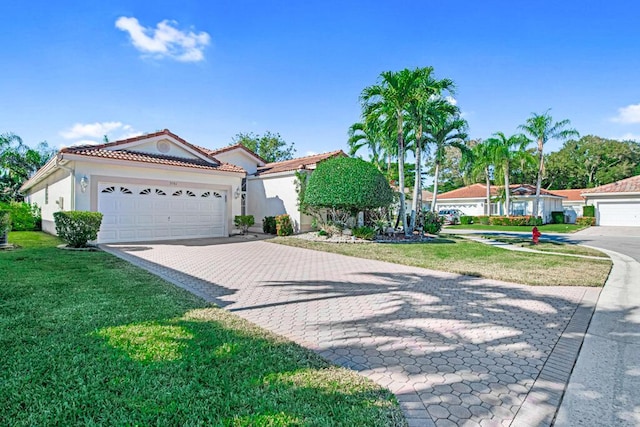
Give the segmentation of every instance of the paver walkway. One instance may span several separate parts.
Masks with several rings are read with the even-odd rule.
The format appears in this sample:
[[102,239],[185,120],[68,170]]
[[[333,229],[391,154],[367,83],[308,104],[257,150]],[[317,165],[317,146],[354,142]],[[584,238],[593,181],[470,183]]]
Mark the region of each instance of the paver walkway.
[[329,360],[357,371],[391,390],[397,395],[409,423],[416,426],[549,425],[556,411],[600,289],[577,287],[531,287],[279,245],[260,241],[225,242],[220,240],[198,240],[191,242],[152,243],[104,246],[106,250],[135,263],[255,323],[317,351]]

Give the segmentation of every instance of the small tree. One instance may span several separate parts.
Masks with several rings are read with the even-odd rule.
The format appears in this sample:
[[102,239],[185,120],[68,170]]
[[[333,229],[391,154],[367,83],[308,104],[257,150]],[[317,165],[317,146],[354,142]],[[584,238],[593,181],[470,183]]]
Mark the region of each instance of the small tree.
[[242,230],[242,234],[245,235],[248,233],[248,229],[255,224],[254,216],[252,215],[236,215],[234,218],[234,225]]
[[393,193],[387,181],[377,168],[372,164],[356,158],[336,157],[320,163],[315,171],[309,178],[304,197],[304,203],[312,207],[329,209],[334,215],[341,211],[353,215],[360,211],[389,206],[393,200]]

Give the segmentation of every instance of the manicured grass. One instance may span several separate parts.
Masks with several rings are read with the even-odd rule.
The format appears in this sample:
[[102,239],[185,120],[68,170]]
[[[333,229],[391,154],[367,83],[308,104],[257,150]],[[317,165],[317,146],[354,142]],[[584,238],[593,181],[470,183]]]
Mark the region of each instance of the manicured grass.
[[597,260],[553,255],[518,252],[510,251],[454,237],[444,237],[427,243],[395,244],[372,243],[368,244],[342,244],[315,242],[292,237],[284,238],[280,237],[270,241],[277,243],[352,256],[474,276],[533,285],[603,286],[612,266],[610,259]]
[[541,239],[537,245],[534,245],[531,238],[527,238],[508,236],[503,236],[493,234],[489,235],[474,235],[477,237],[481,237],[489,239],[545,252],[551,252],[578,255],[594,256],[597,257],[608,258],[608,256],[599,250],[574,244],[569,244]]
[[[466,225],[456,225],[446,226],[445,230],[450,229],[454,230],[459,229],[479,230],[502,231],[513,231],[518,232],[531,233],[533,226],[503,226],[493,225],[471,224]],[[539,231],[544,234],[545,232],[556,233],[572,233],[586,228],[586,226],[571,224],[545,224],[547,225],[538,226]]]
[[311,425],[315,426],[406,425],[394,397],[387,391],[351,371],[330,365],[314,353],[251,324],[108,254],[101,252],[72,252],[56,249],[57,240],[41,233],[11,233],[8,240],[21,246],[18,250],[0,252],[0,425],[169,425],[260,426]]

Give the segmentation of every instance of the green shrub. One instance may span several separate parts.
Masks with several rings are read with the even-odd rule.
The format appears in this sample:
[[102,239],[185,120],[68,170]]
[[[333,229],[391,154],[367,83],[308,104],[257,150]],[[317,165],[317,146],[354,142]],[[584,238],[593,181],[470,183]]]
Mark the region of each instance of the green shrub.
[[276,218],[273,216],[268,216],[263,218],[262,227],[263,225],[263,232],[267,234],[275,234],[277,233],[276,224]]
[[490,223],[490,218],[492,217],[486,216],[477,216],[476,218],[478,223],[484,225],[489,225]]
[[327,208],[346,211],[353,213],[365,210],[388,206],[393,202],[393,193],[386,179],[374,165],[361,159],[344,157],[335,157],[320,163],[309,178],[305,191],[304,204],[317,208]]
[[542,217],[536,217],[529,215],[524,216],[514,216],[510,217],[502,216],[495,216],[489,217],[489,224],[499,226],[537,226],[542,225]]
[[254,216],[252,215],[238,215],[234,217],[234,222],[235,226],[241,229],[243,234],[247,234],[249,227],[253,226],[255,223]]
[[373,240],[376,234],[376,229],[373,227],[367,226],[363,226],[361,227],[356,227],[352,229],[352,235],[358,238],[366,240]]
[[53,213],[57,235],[66,242],[68,246],[75,248],[87,247],[87,241],[96,240],[103,216],[100,212],[77,211],[62,211]]
[[583,217],[595,217],[595,207],[592,205],[587,205],[583,206]]
[[564,224],[564,212],[562,211],[552,211],[551,213],[552,223],[557,224]]
[[473,216],[469,216],[463,215],[464,216],[460,216],[460,224],[464,225],[473,224],[474,222],[474,218]]
[[4,236],[7,233],[11,230],[11,212],[8,210],[0,210],[0,237]]
[[436,235],[441,231],[443,223],[443,219],[435,212],[429,211],[423,212],[422,224],[423,222],[423,229],[425,233]]
[[576,220],[576,225],[585,226],[595,226],[596,222],[596,217],[591,217],[585,216],[583,217],[578,217]]
[[32,231],[41,229],[41,218],[40,209],[36,204],[32,205],[25,202],[20,202],[12,201],[8,203],[0,203],[0,210],[6,210],[10,211],[12,226],[12,230],[17,231]]
[[276,231],[278,236],[288,236],[293,234],[293,225],[291,220],[288,214],[282,214],[284,215],[279,215],[275,217],[276,225]]

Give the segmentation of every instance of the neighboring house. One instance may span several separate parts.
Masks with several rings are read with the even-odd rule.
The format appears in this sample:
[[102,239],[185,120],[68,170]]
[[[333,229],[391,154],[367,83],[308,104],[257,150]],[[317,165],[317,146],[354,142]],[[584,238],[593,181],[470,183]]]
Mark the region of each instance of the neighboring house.
[[[426,211],[430,210],[433,197],[433,193],[426,190],[422,190],[421,193],[422,211]],[[413,189],[405,186],[405,210],[409,216],[412,210],[413,196]],[[392,190],[398,194],[399,191],[397,186],[391,186]],[[394,208],[397,213],[399,207],[399,203],[396,203]]]
[[581,195],[586,189],[571,189],[567,190],[551,190],[555,194],[566,198],[562,200],[562,204],[565,216],[565,223],[575,223],[577,218],[583,216],[583,208],[586,204],[586,199]]
[[[436,205],[438,211],[442,209],[459,209],[464,215],[475,216],[486,215],[486,185],[478,183],[438,195]],[[510,185],[511,203],[510,214],[514,216],[527,215],[533,215],[533,206],[535,198],[535,187],[527,184],[516,184]],[[542,216],[544,223],[551,222],[551,211],[563,211],[562,204],[563,196],[541,189],[540,202],[537,216]],[[491,200],[491,215],[506,215],[504,203]],[[490,190],[492,199],[498,196],[502,186],[491,186]]]
[[612,183],[589,189],[583,191],[582,195],[586,198],[587,204],[595,206],[596,220],[596,224],[604,226],[640,226],[640,175]]
[[104,215],[98,238],[98,243],[162,240],[188,238],[229,236],[234,230],[233,217],[242,214],[253,214],[258,222],[266,215],[289,213],[299,229],[305,224],[295,203],[297,193],[293,180],[277,185],[278,193],[271,192],[271,178],[287,176],[285,171],[291,170],[291,176],[298,167],[291,169],[287,166],[291,161],[303,168],[314,169],[318,161],[343,152],[337,152],[272,164],[268,164],[253,152],[240,145],[229,146],[219,150],[211,150],[193,145],[166,129],[161,131],[137,137],[99,145],[68,147],[63,149],[20,188],[28,202],[37,204],[42,209],[43,231],[55,234],[53,213],[62,210],[98,211]]

